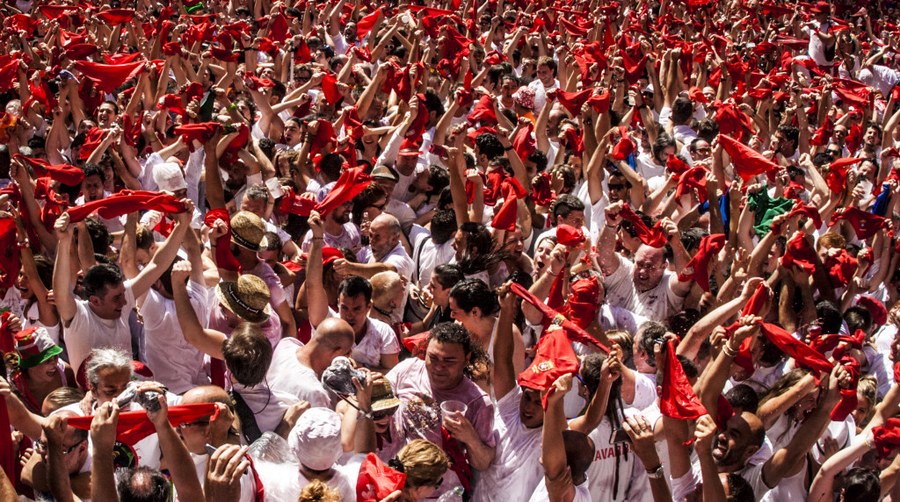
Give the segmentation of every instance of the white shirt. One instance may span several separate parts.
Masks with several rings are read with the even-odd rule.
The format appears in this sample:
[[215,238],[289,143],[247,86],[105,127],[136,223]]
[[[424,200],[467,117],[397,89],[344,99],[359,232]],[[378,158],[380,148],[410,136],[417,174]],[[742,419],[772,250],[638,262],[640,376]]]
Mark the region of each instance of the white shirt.
[[658,319],[663,320],[676,313],[681,307],[684,299],[675,293],[671,286],[678,279],[672,272],[666,271],[657,286],[646,291],[640,293],[635,286],[633,281],[634,263],[618,255],[619,267],[616,272],[604,278],[607,301],[610,305],[627,309],[636,314],[652,319]]
[[414,244],[413,258],[414,266],[414,272],[412,276],[412,280],[423,287],[428,285],[434,270],[437,266],[449,263],[455,256],[455,250],[453,247],[453,238],[442,244],[436,244],[427,231],[423,231],[416,236]]
[[358,344],[354,344],[352,351],[352,357],[354,361],[370,368],[379,367],[381,363],[381,355],[399,354],[400,350],[400,345],[396,335],[393,330],[388,324],[376,319],[368,318],[367,321],[366,333]]
[[308,401],[312,407],[322,407],[331,408],[331,399],[312,369],[302,364],[297,358],[297,350],[304,345],[296,338],[283,338],[275,348],[271,364],[267,376],[268,385],[274,390],[291,395],[299,399]]
[[[599,426],[589,434],[595,446],[595,453],[594,458],[587,472],[588,484],[592,501],[596,502],[605,501],[639,501],[638,492],[641,487],[649,482],[646,476],[646,469],[634,453],[631,443],[622,443],[614,444],[612,440],[614,431],[608,417],[604,417]],[[626,410],[626,417],[638,411],[632,408]]]
[[832,24],[829,20],[826,22],[821,24],[814,30],[807,26],[802,27],[802,31],[809,37],[808,56],[816,62],[820,66],[826,66],[830,67],[834,64],[834,60],[827,60],[825,54],[825,47],[822,41],[814,32],[828,32]]
[[[360,233],[358,228],[351,221],[342,225],[342,232],[338,235],[332,235],[324,231],[323,236],[325,245],[338,249],[349,248],[355,252],[360,249]],[[312,233],[311,230],[306,233],[302,242],[301,249],[304,252],[308,252],[311,244]]]
[[75,299],[76,311],[74,316],[64,331],[64,336],[71,366],[76,373],[81,364],[89,355],[93,348],[107,347],[121,350],[132,355],[132,341],[131,330],[129,326],[129,317],[135,305],[135,300],[132,288],[133,281],[129,280],[124,283],[124,294],[126,303],[122,310],[120,317],[115,319],[103,319],[96,315],[90,307],[88,300]]
[[379,259],[373,255],[370,259],[368,263],[381,263],[393,265],[396,269],[397,273],[406,278],[412,277],[414,270],[414,264],[402,245],[399,241],[391,250]]
[[[141,312],[144,322],[145,352],[148,366],[154,374],[154,379],[160,382],[177,394],[181,394],[196,386],[208,384],[209,380],[204,371],[204,354],[186,341],[177,319],[177,315],[174,301],[166,298],[154,289],[150,289],[141,308]],[[208,294],[203,286],[193,281],[188,281],[187,289],[191,304],[199,319],[205,321],[209,320],[209,306],[207,300]]]
[[532,493],[543,478],[544,472],[540,463],[542,427],[528,429],[522,424],[519,412],[520,403],[523,393],[521,388],[517,386],[495,404],[494,428],[497,445],[496,456],[492,465],[485,471],[481,472],[473,497],[473,502],[489,502],[497,500],[526,500],[528,494]]

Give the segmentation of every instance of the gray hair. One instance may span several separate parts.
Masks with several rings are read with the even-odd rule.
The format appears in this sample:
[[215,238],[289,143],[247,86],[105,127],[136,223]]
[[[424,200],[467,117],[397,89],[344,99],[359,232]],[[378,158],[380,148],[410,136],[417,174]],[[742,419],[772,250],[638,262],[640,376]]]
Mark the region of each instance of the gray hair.
[[246,197],[251,200],[268,201],[269,193],[267,186],[263,183],[258,183],[248,187],[244,195]]
[[89,384],[94,385],[98,384],[99,380],[97,374],[101,371],[107,369],[114,369],[118,370],[127,369],[132,377],[133,375],[132,359],[126,352],[112,348],[98,348],[92,350],[85,368],[86,378]]

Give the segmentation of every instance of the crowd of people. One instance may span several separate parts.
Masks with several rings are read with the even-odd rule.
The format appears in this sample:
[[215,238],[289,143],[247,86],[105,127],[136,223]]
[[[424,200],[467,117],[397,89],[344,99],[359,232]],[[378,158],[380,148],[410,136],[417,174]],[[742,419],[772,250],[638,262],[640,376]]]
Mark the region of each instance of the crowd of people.
[[892,230],[900,218],[900,8],[895,1],[665,0],[448,0],[352,1],[191,0],[118,2],[18,0],[0,5],[0,280],[0,500],[281,502],[498,501],[798,501],[900,499],[900,240]]

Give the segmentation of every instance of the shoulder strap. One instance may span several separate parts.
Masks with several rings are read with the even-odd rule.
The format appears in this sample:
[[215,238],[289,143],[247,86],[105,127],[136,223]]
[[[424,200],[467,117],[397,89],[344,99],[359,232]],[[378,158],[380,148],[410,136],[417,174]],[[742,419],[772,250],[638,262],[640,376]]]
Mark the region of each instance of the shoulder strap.
[[233,390],[229,392],[236,412],[240,421],[241,431],[248,445],[251,444],[262,435],[257,423],[253,412],[239,393]]
[[417,285],[420,285],[420,264],[422,251],[424,247],[432,238],[430,235],[423,240],[416,251],[416,255],[414,272],[413,277],[415,278]]

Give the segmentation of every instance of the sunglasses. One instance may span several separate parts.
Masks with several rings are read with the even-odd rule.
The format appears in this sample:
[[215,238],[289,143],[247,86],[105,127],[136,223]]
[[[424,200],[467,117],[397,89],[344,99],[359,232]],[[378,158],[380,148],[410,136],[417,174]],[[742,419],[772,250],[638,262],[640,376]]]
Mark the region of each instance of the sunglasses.
[[374,412],[372,412],[372,419],[376,421],[393,416],[396,412],[396,408],[392,409]]
[[830,155],[840,155],[842,151],[838,150],[826,150],[826,153]]
[[[40,440],[34,441],[34,450],[38,453],[43,455],[49,450],[46,443]],[[75,444],[69,447],[62,452],[64,456],[69,454],[79,447],[86,439],[82,439]]]

